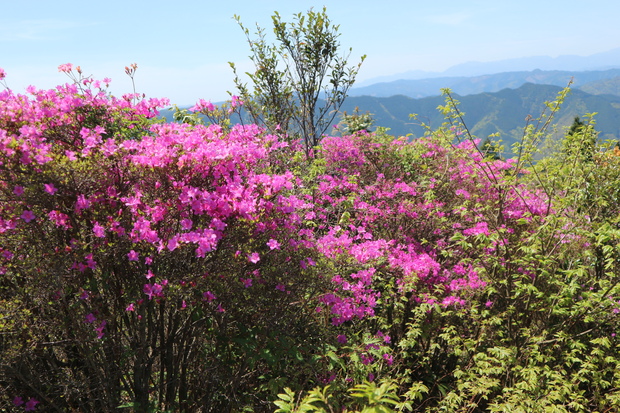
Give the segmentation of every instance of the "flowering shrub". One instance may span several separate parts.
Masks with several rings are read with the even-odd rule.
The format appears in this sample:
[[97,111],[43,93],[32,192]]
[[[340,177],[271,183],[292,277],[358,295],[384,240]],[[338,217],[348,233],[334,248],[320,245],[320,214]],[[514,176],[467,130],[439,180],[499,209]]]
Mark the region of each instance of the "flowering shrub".
[[235,127],[225,134],[218,125],[208,126],[152,123],[157,108],[166,101],[117,99],[89,88],[96,83],[86,79],[82,85],[65,85],[49,91],[28,90],[31,96],[2,92],[0,172],[2,176],[0,218],[2,237],[2,304],[17,318],[2,368],[7,393],[22,394],[34,387],[41,404],[62,410],[105,411],[129,403],[138,410],[154,406],[191,410],[207,403],[217,412],[225,405],[249,403],[259,397],[258,376],[266,384],[285,378],[268,374],[265,369],[304,375],[292,367],[304,346],[313,345],[313,311],[303,312],[307,302],[320,293],[321,281],[307,283],[314,273],[290,264],[307,258],[306,248],[288,240],[296,234],[295,197],[288,194],[297,183],[291,172],[273,173],[271,163],[287,145],[255,126]]
[[[557,406],[563,403],[578,412],[618,405],[617,344],[612,342],[618,322],[617,234],[609,199],[591,190],[585,199],[597,219],[583,219],[565,201],[596,182],[569,180],[558,189],[541,178],[554,164],[531,174],[512,160],[486,159],[472,140],[459,143],[461,131],[447,127],[413,141],[362,131],[344,137],[325,137],[310,159],[295,140],[269,134],[256,125],[202,124],[193,116],[190,123],[161,123],[156,110],[168,102],[130,94],[119,99],[107,94],[104,83],[81,77],[81,70],[60,66],[75,82],[45,91],[29,88],[28,95],[0,91],[0,332],[0,383],[7,406],[30,411],[108,411],[123,407],[139,411],[270,411],[278,392],[289,386],[280,408],[296,409],[293,393],[322,385],[337,408],[350,408],[346,394],[370,395],[376,379],[390,404],[404,395],[403,409],[458,411],[501,410],[513,406]],[[192,110],[206,114],[221,110],[202,100]],[[603,176],[612,177],[615,163],[607,159]],[[533,384],[531,377],[546,377],[546,383]],[[236,110],[244,103],[236,99],[229,105]],[[548,395],[559,384],[565,393]]]

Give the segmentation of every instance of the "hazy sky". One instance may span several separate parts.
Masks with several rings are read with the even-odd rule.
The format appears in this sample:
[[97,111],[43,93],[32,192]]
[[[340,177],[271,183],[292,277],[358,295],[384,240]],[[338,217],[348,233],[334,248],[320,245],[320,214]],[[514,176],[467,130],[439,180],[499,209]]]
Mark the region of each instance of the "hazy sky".
[[350,60],[355,63],[363,53],[368,56],[357,78],[361,80],[413,70],[442,71],[453,65],[469,61],[491,61],[517,57],[572,54],[586,56],[620,47],[620,0],[424,0],[333,0],[311,1],[304,0],[162,1],[117,0],[97,1],[41,0],[20,1],[0,0],[0,65],[7,73],[6,83],[14,90],[22,93],[30,83],[40,88],[48,88],[68,80],[57,68],[62,63],[73,63],[98,79],[112,77],[112,93],[121,94],[132,91],[129,79],[124,73],[124,67],[134,62],[138,64],[136,76],[137,91],[152,97],[166,97],[180,105],[192,104],[200,98],[216,101],[228,98],[227,91],[234,91],[233,76],[227,62],[233,61],[242,69],[249,70],[249,49],[243,33],[232,17],[237,13],[246,26],[253,28],[256,23],[270,30],[271,16],[276,9],[287,22],[294,13],[326,7],[330,19],[340,26],[342,46],[354,48]]

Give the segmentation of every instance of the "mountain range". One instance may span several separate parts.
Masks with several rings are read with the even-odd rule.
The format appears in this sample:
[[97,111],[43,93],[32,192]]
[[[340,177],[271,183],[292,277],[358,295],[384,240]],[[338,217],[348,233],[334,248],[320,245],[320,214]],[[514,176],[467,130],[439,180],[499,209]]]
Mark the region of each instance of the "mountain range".
[[[571,82],[571,91],[554,121],[559,127],[558,136],[572,123],[575,117],[583,118],[586,114],[595,113],[596,128],[600,140],[620,140],[620,47],[607,52],[589,56],[534,57],[483,63],[471,62],[453,67],[441,73],[432,73],[412,71],[366,81],[349,91],[349,96],[339,110],[351,113],[358,107],[361,113],[370,112],[375,120],[375,125],[389,128],[392,135],[418,137],[425,133],[422,123],[435,129],[445,121],[437,108],[445,103],[440,91],[445,88],[451,89],[452,97],[460,102],[459,108],[464,114],[464,120],[471,133],[482,140],[498,132],[506,149],[521,138],[527,118],[537,119],[545,107],[545,102],[554,101],[558,93]],[[171,111],[165,111],[161,114],[171,120]],[[416,114],[417,118],[411,118],[410,114]]]
[[566,87],[572,80],[572,87],[577,88],[587,87],[591,83],[605,81],[620,78],[620,68],[601,71],[545,71],[538,69],[531,71],[504,72],[477,76],[442,77],[422,79],[402,79],[389,82],[383,82],[361,87],[352,88],[348,96],[364,96],[387,97],[398,95],[403,95],[414,98],[419,98],[439,95],[442,88],[450,88],[455,94],[466,95],[488,92],[497,92],[506,88],[517,88],[526,83],[552,85]]
[[[514,89],[505,88],[497,92],[486,92],[462,96],[455,93],[451,96],[460,102],[459,109],[470,132],[482,140],[492,134],[499,133],[506,149],[521,138],[527,117],[538,118],[545,107],[545,103],[555,100],[562,87],[553,85],[526,83]],[[357,108],[362,112],[370,112],[375,120],[376,125],[390,128],[390,133],[396,136],[407,136],[418,137],[424,135],[425,129],[421,126],[422,122],[434,129],[438,127],[445,121],[437,107],[444,104],[444,96],[433,96],[416,99],[400,94],[392,97],[350,96],[340,110],[350,113]],[[556,116],[555,122],[559,127],[571,125],[575,117],[582,117],[589,113],[595,113],[596,127],[600,140],[617,140],[620,136],[620,96],[612,94],[591,94],[579,89],[573,89]],[[620,77],[612,85],[616,88],[620,87]],[[416,119],[411,119],[410,114],[417,114]]]
[[367,86],[373,84],[389,82],[397,80],[410,80],[429,79],[443,77],[473,77],[497,73],[540,70],[549,71],[600,71],[620,67],[620,47],[610,50],[586,56],[564,55],[556,57],[542,56],[525,57],[486,62],[467,62],[453,66],[442,72],[431,72],[415,70],[368,79],[357,83],[358,87]]

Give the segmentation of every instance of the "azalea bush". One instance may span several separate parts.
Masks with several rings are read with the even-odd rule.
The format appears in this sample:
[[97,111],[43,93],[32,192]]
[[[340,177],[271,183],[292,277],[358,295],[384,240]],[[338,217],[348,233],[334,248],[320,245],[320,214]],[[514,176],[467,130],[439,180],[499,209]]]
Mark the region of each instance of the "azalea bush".
[[313,372],[294,367],[321,345],[311,303],[329,281],[299,262],[313,258],[305,245],[296,241],[296,179],[290,172],[274,173],[285,145],[255,126],[236,127],[226,133],[218,126],[156,123],[156,109],[168,102],[156,100],[115,99],[86,78],[81,84],[65,85],[49,91],[29,90],[30,97],[3,90],[0,120],[2,192],[2,308],[7,320],[3,337],[2,385],[8,395],[36,398],[46,408],[59,410],[106,411],[122,406],[141,411],[149,409],[196,410],[209,406],[210,412],[270,403],[264,392],[274,391],[288,377],[303,383]]
[[[300,139],[229,121],[243,103],[237,98],[219,109],[203,99],[170,124],[157,119],[157,111],[169,102],[133,94],[117,98],[107,93],[107,82],[83,78],[80,69],[62,65],[73,82],[50,90],[27,89],[27,94],[0,91],[0,381],[3,409],[19,411],[215,411],[526,411],[607,411],[618,408],[618,292],[617,158],[607,153],[584,157],[582,150],[560,150],[557,159],[535,163],[486,157],[451,110],[445,110],[450,122],[416,141],[389,136],[385,130],[322,138],[322,145],[308,152]],[[586,127],[570,136],[569,146],[579,145],[579,134],[594,133]],[[208,126],[194,113],[207,115]]]
[[[521,158],[509,162],[488,158],[472,146],[473,140],[463,138],[462,127],[448,124],[427,138],[404,144],[391,140],[389,145],[358,137],[359,146],[349,145],[339,153],[333,146],[326,157],[346,157],[338,166],[349,171],[384,166],[384,176],[415,175],[416,190],[406,197],[420,207],[431,199],[435,208],[409,209],[418,214],[399,221],[399,211],[389,209],[389,197],[381,197],[381,207],[373,209],[373,219],[383,216],[400,223],[395,234],[410,232],[428,255],[429,266],[417,265],[412,273],[414,284],[384,283],[372,317],[347,326],[347,334],[341,336],[341,347],[329,355],[333,372],[327,385],[302,394],[281,393],[278,411],[432,411],[476,412],[480,411],[567,412],[616,411],[620,402],[619,381],[618,305],[619,283],[618,268],[617,189],[618,157],[603,144],[596,155],[584,156],[579,141],[588,147],[595,132],[592,127],[582,129],[581,136],[571,135],[552,157],[534,163]],[[381,386],[366,389],[367,396],[383,394],[383,404],[370,401],[365,405],[351,399],[351,392],[358,394],[355,385],[363,380],[380,382]],[[391,279],[394,260],[387,259],[382,268],[383,279]],[[465,262],[470,264],[477,277],[463,278]],[[429,276],[445,267],[443,280],[436,278],[426,285]],[[527,129],[524,141],[532,141],[540,131]],[[393,192],[401,183],[392,181],[387,185]],[[381,221],[380,229],[389,228],[389,221]],[[401,145],[404,150],[384,150]],[[343,291],[353,288],[343,283]]]

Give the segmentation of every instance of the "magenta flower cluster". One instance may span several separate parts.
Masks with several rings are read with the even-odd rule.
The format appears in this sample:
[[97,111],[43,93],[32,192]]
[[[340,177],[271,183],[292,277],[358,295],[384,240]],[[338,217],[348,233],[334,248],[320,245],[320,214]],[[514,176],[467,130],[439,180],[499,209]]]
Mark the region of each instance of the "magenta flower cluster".
[[[159,264],[176,255],[206,262],[220,257],[219,252],[229,243],[228,234],[247,228],[247,249],[226,257],[245,269],[236,279],[243,294],[251,294],[257,286],[268,283],[260,269],[274,255],[303,272],[331,280],[331,290],[322,292],[316,306],[328,309],[334,325],[374,315],[379,302],[389,294],[408,295],[413,301],[465,306],[470,295],[486,286],[482,272],[487,255],[502,252],[528,221],[548,215],[546,198],[523,187],[503,185],[503,175],[514,166],[504,161],[485,162],[471,142],[451,148],[430,138],[413,141],[378,142],[369,134],[325,138],[316,156],[324,160],[323,169],[310,178],[291,162],[297,144],[268,133],[256,125],[237,125],[226,131],[217,124],[207,126],[172,123],[149,123],[168,100],[111,97],[98,82],[86,78],[81,85],[63,85],[51,90],[28,89],[27,96],[8,90],[0,91],[0,193],[0,234],[25,239],[40,228],[57,233],[60,243],[49,247],[58,271],[77,280],[83,274],[108,271],[101,262],[109,263],[108,248],[119,245],[115,265],[122,265],[144,274],[117,287],[123,294],[122,308],[140,318],[140,307],[165,300],[195,284],[166,273]],[[106,309],[92,308],[98,301],[82,286],[74,299],[80,300],[84,322],[98,339],[105,340],[113,324]],[[216,293],[202,290],[194,301],[188,294],[178,306],[185,311],[195,305],[208,305],[221,314],[226,312]],[[2,244],[1,272],[20,272],[19,248]],[[287,279],[283,276],[273,281],[273,289],[284,295],[291,294]],[[85,165],[103,166],[86,179],[76,178]],[[212,103],[200,100],[192,111],[214,110]],[[394,358],[386,353],[381,358],[390,366]],[[368,365],[376,360],[364,354],[362,362]],[[72,66],[62,65],[60,71],[72,71]],[[418,164],[407,164],[411,153]],[[346,344],[347,337],[339,334],[338,341]],[[39,402],[26,402],[27,410]],[[217,279],[218,274],[199,274]],[[233,107],[244,103],[235,98]],[[466,248],[464,239],[475,247]]]

